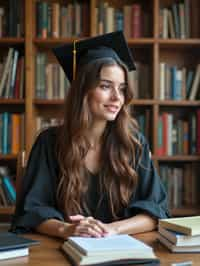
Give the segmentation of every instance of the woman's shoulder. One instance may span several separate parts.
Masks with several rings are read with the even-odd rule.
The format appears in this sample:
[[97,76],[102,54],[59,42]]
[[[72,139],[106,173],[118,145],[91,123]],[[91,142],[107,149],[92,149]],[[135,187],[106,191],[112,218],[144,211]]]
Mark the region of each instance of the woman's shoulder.
[[146,137],[141,133],[143,132],[137,131],[134,132],[134,137],[139,146],[142,146],[148,143]]
[[55,144],[57,139],[58,134],[60,127],[61,126],[53,126],[55,127],[50,127],[39,132],[36,137],[35,140],[35,144],[45,144],[43,145]]
[[52,126],[54,127],[50,127],[46,129],[44,129],[37,134],[37,139],[43,139],[56,138],[57,135],[60,127],[56,126]]

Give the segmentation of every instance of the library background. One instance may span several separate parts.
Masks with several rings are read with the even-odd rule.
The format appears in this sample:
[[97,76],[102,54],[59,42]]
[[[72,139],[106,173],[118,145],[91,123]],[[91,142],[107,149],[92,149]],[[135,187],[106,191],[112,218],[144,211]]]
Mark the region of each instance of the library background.
[[24,149],[28,155],[34,140],[40,130],[49,126],[62,123],[62,116],[63,98],[70,85],[52,53],[50,48],[81,38],[93,36],[117,30],[123,30],[136,61],[137,71],[130,73],[130,79],[135,89],[135,97],[132,101],[131,108],[133,113],[137,118],[140,127],[150,144],[153,158],[169,195],[169,205],[174,216],[200,215],[200,197],[198,189],[200,184],[200,178],[198,174],[200,170],[200,29],[200,0],[109,0],[105,1],[95,0],[72,1],[62,0],[46,1],[26,0],[0,0],[0,222],[9,221],[13,213],[16,200],[16,193],[19,176],[17,172],[17,162]]

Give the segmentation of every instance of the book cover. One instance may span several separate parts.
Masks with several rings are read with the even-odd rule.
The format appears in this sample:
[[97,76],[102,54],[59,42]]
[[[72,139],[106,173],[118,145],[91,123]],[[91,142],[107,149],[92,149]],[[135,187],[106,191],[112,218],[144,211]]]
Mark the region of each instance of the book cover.
[[164,219],[160,219],[159,222],[159,226],[161,226],[167,229],[170,229],[179,232],[184,233],[188,235],[194,236],[195,235],[200,235],[200,216],[192,216],[188,217],[174,218]]
[[29,252],[28,247],[31,245],[35,245],[39,244],[39,241],[26,238],[23,237],[15,234],[14,233],[4,232],[2,233],[0,233],[0,260],[13,258],[23,256],[27,256]]
[[177,253],[191,253],[200,252],[200,245],[194,246],[178,246],[169,241],[169,240],[161,235],[159,235],[158,240],[171,251]]
[[194,236],[189,236],[185,234],[177,232],[172,230],[166,229],[160,226],[159,226],[158,230],[160,234],[166,238],[171,242],[175,244],[177,246],[199,246],[200,244],[200,235]]

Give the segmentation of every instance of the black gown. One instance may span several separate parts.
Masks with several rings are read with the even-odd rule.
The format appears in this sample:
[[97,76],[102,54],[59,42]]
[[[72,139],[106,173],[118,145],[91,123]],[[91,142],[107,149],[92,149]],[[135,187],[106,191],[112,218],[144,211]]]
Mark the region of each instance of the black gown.
[[[22,190],[20,199],[17,204],[15,213],[13,217],[10,230],[14,232],[21,233],[29,232],[33,231],[39,224],[48,219],[53,218],[64,221],[64,214],[58,208],[56,198],[56,192],[58,184],[59,166],[56,158],[55,149],[57,134],[57,128],[49,128],[41,133],[36,140],[31,152],[24,177],[22,181]],[[138,153],[136,150],[136,171],[139,178],[137,186],[133,194],[127,207],[120,214],[120,219],[128,218],[144,212],[158,218],[165,218],[169,217],[166,193],[150,157],[149,147],[145,139],[142,135],[139,135],[139,140],[142,145],[142,154],[139,162]],[[87,206],[90,212],[91,213],[85,212],[85,215],[90,215],[106,223],[111,222],[112,220],[111,212],[108,206],[108,202],[107,198],[101,195],[98,189],[99,174],[95,175],[89,172],[89,188],[86,197]],[[100,197],[103,197],[98,208],[97,207]]]

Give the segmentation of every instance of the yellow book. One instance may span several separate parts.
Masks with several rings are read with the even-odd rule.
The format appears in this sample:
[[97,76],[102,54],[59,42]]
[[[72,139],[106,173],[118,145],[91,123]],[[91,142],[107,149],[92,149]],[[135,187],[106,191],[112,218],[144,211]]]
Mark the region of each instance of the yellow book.
[[168,229],[189,235],[193,236],[196,235],[200,235],[200,216],[192,216],[188,217],[174,218],[164,219],[160,219],[159,222],[159,226]]

